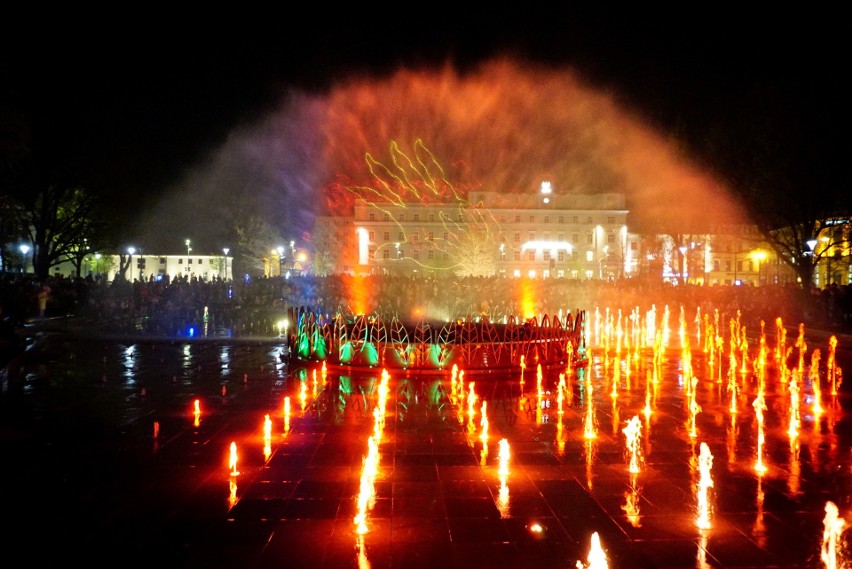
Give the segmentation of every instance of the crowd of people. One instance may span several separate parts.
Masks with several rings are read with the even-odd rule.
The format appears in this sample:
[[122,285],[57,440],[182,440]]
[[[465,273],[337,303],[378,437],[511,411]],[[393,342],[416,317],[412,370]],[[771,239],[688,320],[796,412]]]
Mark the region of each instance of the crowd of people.
[[548,279],[530,280],[499,277],[455,277],[441,278],[368,275],[360,278],[348,275],[257,278],[243,281],[205,280],[183,277],[146,281],[105,280],[89,277],[74,279],[55,277],[41,283],[27,278],[3,279],[0,310],[8,326],[17,327],[37,318],[77,317],[99,322],[162,314],[191,317],[206,309],[214,315],[235,318],[272,311],[281,313],[292,307],[310,307],[329,314],[340,312],[392,315],[405,320],[462,318],[468,315],[488,317],[494,322],[507,316],[552,315],[600,309],[628,314],[635,309],[646,310],[652,306],[673,308],[681,306],[707,314],[717,310],[727,315],[740,311],[753,319],[771,321],[779,317],[790,323],[807,322],[810,326],[839,331],[852,331],[852,296],[849,285],[807,290],[795,285],[731,286],[699,286],[630,280],[611,281]]
[[585,311],[590,318],[597,310],[626,317],[638,310],[640,315],[651,309],[685,310],[690,315],[720,313],[723,323],[740,313],[752,326],[763,320],[770,327],[778,317],[787,325],[801,324],[838,333],[852,333],[852,292],[847,285],[807,290],[795,285],[733,286],[700,286],[633,280],[616,281],[545,279],[535,280],[488,277],[444,278],[388,276],[305,276],[258,278],[240,281],[206,280],[183,277],[136,281],[54,277],[45,282],[19,277],[0,280],[0,316],[3,320],[0,335],[0,365],[22,348],[27,324],[38,320],[77,318],[88,326],[121,327],[136,320],[157,318],[198,322],[202,314],[232,323],[268,321],[303,307],[322,314],[379,314],[410,322],[421,320],[444,321],[476,316],[496,322],[508,317],[561,316]]

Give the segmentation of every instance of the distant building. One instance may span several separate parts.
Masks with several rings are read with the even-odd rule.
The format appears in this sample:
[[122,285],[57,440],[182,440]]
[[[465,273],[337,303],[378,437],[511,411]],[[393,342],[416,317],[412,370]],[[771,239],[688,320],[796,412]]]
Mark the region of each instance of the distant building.
[[642,257],[639,237],[628,232],[625,195],[615,193],[591,195],[581,194],[556,195],[546,182],[537,194],[502,194],[494,192],[471,192],[466,201],[434,203],[419,202],[395,203],[357,199],[351,215],[318,217],[314,234],[314,264],[317,272],[338,273],[497,275],[515,277],[589,279],[614,279],[636,275]]
[[[161,278],[167,275],[172,279],[180,275],[201,280],[211,280],[218,278],[225,280],[232,280],[233,257],[228,256],[192,255],[169,255],[165,256],[146,254],[132,256],[131,264],[125,275],[130,280],[149,280]],[[118,255],[109,256],[105,262],[95,259],[94,255],[84,261],[80,276],[101,276],[110,281],[114,280],[120,264]],[[51,269],[51,274],[72,277],[76,275],[76,270],[71,262],[66,261]]]

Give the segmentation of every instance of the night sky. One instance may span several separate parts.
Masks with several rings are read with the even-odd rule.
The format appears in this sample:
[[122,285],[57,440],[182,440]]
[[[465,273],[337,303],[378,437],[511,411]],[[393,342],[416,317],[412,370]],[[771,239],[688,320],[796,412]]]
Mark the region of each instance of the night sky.
[[590,86],[608,94],[666,138],[677,139],[691,156],[724,176],[728,163],[712,150],[726,137],[748,149],[751,139],[736,140],[738,130],[752,118],[772,125],[772,135],[759,143],[776,149],[775,166],[805,186],[810,172],[820,169],[819,181],[848,179],[837,162],[848,159],[848,73],[850,25],[839,13],[707,14],[695,9],[692,14],[637,12],[593,13],[568,9],[530,13],[488,12],[412,5],[395,13],[321,14],[272,18],[268,14],[235,19],[232,28],[174,23],[157,29],[158,17],[121,28],[102,26],[60,27],[4,37],[0,57],[0,116],[4,168],[12,164],[23,146],[33,149],[41,167],[110,197],[138,217],[192,168],[208,159],[238,127],[258,121],[279,106],[282,95],[293,88],[320,97],[351,77],[380,81],[402,68],[439,68],[449,63],[461,74],[494,57],[508,55],[519,61],[569,67]]

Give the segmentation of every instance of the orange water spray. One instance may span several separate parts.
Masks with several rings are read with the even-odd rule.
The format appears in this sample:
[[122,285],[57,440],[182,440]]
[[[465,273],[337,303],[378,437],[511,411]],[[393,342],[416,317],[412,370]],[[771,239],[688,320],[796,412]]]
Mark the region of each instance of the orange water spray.
[[766,472],[767,468],[763,460],[765,440],[764,423],[764,412],[767,408],[764,398],[762,385],[753,403],[758,425],[756,460],[755,469],[757,473],[761,475]]
[[828,501],[825,506],[824,529],[822,546],[821,551],[821,560],[827,569],[837,569],[842,566],[838,557],[838,541],[845,525],[845,520],[839,516],[839,511],[836,505],[832,502]]
[[699,465],[699,479],[697,492],[698,508],[698,516],[695,524],[701,529],[707,529],[711,527],[711,509],[709,495],[709,489],[713,487],[713,482],[711,473],[713,458],[708,446],[704,441],[700,444]]
[[263,427],[264,457],[267,461],[271,455],[271,432],[272,424],[271,419],[269,414],[265,414]]
[[236,476],[240,474],[237,469],[237,448],[236,444],[233,440],[230,445],[229,466],[231,476]]
[[584,421],[584,439],[593,439],[597,437],[594,412],[593,389],[590,374],[587,374],[585,383],[586,399],[586,411]]
[[607,558],[601,544],[598,532],[594,532],[591,537],[590,550],[587,557],[587,563],[584,565],[582,561],[577,561],[576,566],[577,569],[609,569]]
[[696,395],[698,378],[693,376],[687,379],[688,382],[691,386],[689,393],[689,436],[693,439],[697,437],[697,416],[702,410],[701,406],[697,403]]
[[488,454],[488,438],[489,420],[487,414],[487,402],[483,401],[480,408],[481,417],[480,422],[480,433],[479,438],[483,445],[481,453],[481,460],[484,467]]
[[500,487],[498,493],[497,506],[503,518],[509,517],[509,490],[507,482],[509,474],[509,464],[510,452],[508,440],[504,438],[499,441],[498,464],[498,474],[500,482]]
[[473,425],[474,420],[476,413],[475,407],[478,397],[475,391],[475,382],[470,382],[468,386],[467,404],[468,418],[469,423]]
[[199,428],[200,424],[201,411],[200,406],[200,402],[197,398],[194,402],[194,408],[193,412],[194,418],[194,426]]
[[354,519],[356,527],[356,532],[360,535],[367,533],[368,529],[366,522],[368,513],[374,504],[375,498],[375,489],[374,482],[377,472],[379,456],[378,451],[378,446],[371,436],[368,440],[368,454],[363,460],[363,464],[359,488],[359,493],[357,503],[357,513]]
[[628,520],[633,527],[641,527],[639,491],[637,484],[637,473],[631,473],[630,478],[630,489],[624,493],[625,500],[625,504],[621,506]]
[[290,429],[291,404],[289,396],[285,396],[283,406],[284,428],[284,434],[288,433]]
[[784,360],[786,356],[786,329],[783,324],[783,321],[781,317],[777,317],[775,322],[776,324],[776,347],[774,357],[777,367],[785,366]]
[[229,479],[229,492],[228,505],[229,509],[234,507],[236,505],[238,497],[237,492],[237,485],[235,480],[232,476]]
[[837,342],[836,336],[832,335],[829,340],[829,354],[827,360],[827,374],[829,382],[831,385],[831,395],[836,396],[840,387],[842,375],[840,370],[837,366],[835,357]]
[[819,367],[821,353],[820,349],[815,349],[812,353],[809,374],[809,378],[811,382],[814,401],[812,408],[814,415],[817,416],[824,412],[821,404],[821,389]]
[[653,387],[652,378],[652,371],[647,369],[646,374],[646,384],[645,405],[643,409],[643,412],[646,418],[650,418],[653,412],[652,407],[652,385]]
[[629,456],[629,472],[636,473],[640,472],[641,454],[640,440],[641,434],[641,425],[638,414],[630,420],[622,431],[625,435],[626,439],[626,445]]
[[798,370],[794,370],[792,374],[789,388],[790,394],[790,413],[788,433],[791,439],[798,437],[800,424],[801,423],[799,406],[800,402],[799,391]]
[[300,385],[300,393],[299,395],[301,410],[305,412],[307,405],[307,381],[302,381]]

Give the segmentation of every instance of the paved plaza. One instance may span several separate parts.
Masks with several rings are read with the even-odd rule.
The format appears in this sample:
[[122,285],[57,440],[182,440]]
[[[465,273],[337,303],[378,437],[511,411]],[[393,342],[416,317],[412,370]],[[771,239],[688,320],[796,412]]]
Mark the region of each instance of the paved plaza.
[[[639,363],[593,351],[586,370],[567,374],[564,395],[558,398],[559,369],[527,370],[506,376],[472,375],[463,379],[464,393],[456,392],[453,373],[421,376],[401,372],[390,376],[379,438],[376,413],[382,391],[382,371],[326,370],[285,361],[278,340],[83,340],[60,336],[44,343],[25,365],[25,379],[3,384],[0,430],[3,458],[4,549],[8,556],[38,565],[59,559],[103,566],[350,568],[574,568],[579,560],[586,566],[595,534],[611,568],[752,567],[824,567],[821,557],[827,503],[837,504],[842,518],[852,507],[852,432],[847,385],[832,397],[823,378],[822,412],[813,412],[813,388],[805,378],[799,392],[800,429],[790,435],[793,394],[771,374],[765,384],[765,412],[756,413],[757,382],[747,374],[737,378],[736,396],[699,353],[691,363],[696,385],[685,382],[682,353],[669,349],[656,372],[647,353]],[[374,473],[367,481],[373,497],[361,502],[372,437],[379,440]],[[631,453],[625,428],[639,423],[639,435]],[[354,519],[364,512],[366,533],[358,534]],[[501,461],[500,441],[505,440],[510,455]],[[822,336],[809,344],[826,352]],[[700,514],[707,514],[707,528],[697,527]],[[755,470],[759,457],[767,469],[762,475]],[[476,393],[473,415],[466,394]],[[284,398],[290,399],[289,421],[285,419]]]

